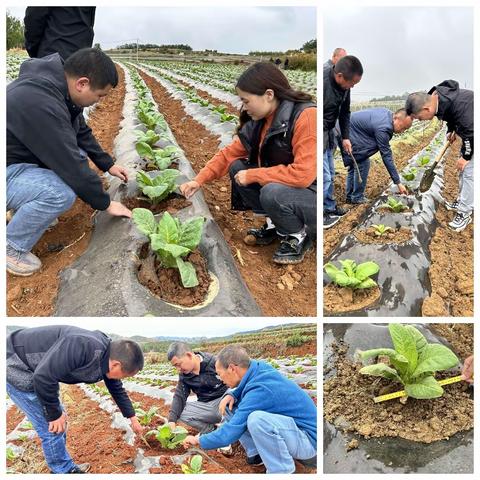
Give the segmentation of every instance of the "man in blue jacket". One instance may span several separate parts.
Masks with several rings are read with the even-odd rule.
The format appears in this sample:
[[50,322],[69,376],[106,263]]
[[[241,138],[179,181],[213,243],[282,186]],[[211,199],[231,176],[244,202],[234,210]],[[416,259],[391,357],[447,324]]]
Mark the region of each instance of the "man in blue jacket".
[[142,350],[136,342],[129,340],[112,340],[101,331],[90,331],[72,326],[60,325],[21,329],[15,331],[7,337],[7,352],[6,367],[7,393],[16,406],[25,414],[40,438],[44,452],[46,462],[52,473],[86,473],[90,468],[89,464],[76,465],[66,448],[67,417],[59,398],[59,384],[95,383],[102,380],[124,416],[130,419],[131,426],[135,433],[142,434],[143,428],[136,417],[132,404],[122,384],[121,379],[137,374],[143,367],[144,360]]
[[446,209],[456,212],[454,218],[448,225],[452,230],[459,232],[465,229],[472,221],[472,214],[474,206],[474,161],[473,157],[474,137],[474,91],[460,88],[458,82],[451,80],[446,80],[431,88],[428,93],[424,92],[418,92],[410,94],[406,103],[407,112],[419,120],[431,120],[435,116],[447,123],[447,138],[452,144],[458,134],[462,141],[461,147],[457,161],[457,169],[459,173],[459,190],[457,199],[452,202],[445,202]]
[[251,360],[243,347],[236,345],[227,345],[218,355],[216,363],[216,371],[223,382],[232,389],[223,399],[219,407],[222,414],[226,416],[226,422],[217,430],[207,434],[187,437],[184,442],[184,446],[197,445],[207,450],[225,447],[239,440],[246,452],[248,463],[254,465],[264,464],[268,473],[293,473],[295,469],[294,458],[308,466],[316,466],[317,430],[317,409],[311,398],[296,384],[282,375],[269,365],[260,361]]
[[374,108],[359,111],[352,114],[350,120],[350,138],[352,145],[352,153],[357,163],[361,178],[360,179],[351,155],[342,148],[343,163],[348,169],[346,184],[346,202],[350,204],[361,204],[367,202],[365,194],[370,166],[370,157],[379,151],[384,164],[393,182],[401,194],[407,194],[407,188],[402,184],[394,162],[390,144],[393,133],[401,133],[412,126],[412,118],[406,114],[406,109],[399,109],[394,113],[386,108]]

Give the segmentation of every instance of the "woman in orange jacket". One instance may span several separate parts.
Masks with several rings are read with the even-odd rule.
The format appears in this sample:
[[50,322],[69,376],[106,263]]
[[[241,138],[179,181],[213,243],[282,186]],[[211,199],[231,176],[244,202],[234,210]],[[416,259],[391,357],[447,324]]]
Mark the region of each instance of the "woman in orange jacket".
[[316,106],[309,94],[293,90],[283,73],[272,64],[260,62],[253,65],[243,72],[236,83],[236,90],[242,102],[240,121],[236,137],[232,143],[221,150],[206,164],[193,180],[180,185],[180,190],[188,199],[204,184],[229,173],[232,181],[232,210],[251,210],[255,213],[266,217],[265,224],[260,228],[248,230],[245,240],[248,244],[267,245],[279,238],[280,244],[273,257],[274,262],[284,264],[301,262],[316,236]]

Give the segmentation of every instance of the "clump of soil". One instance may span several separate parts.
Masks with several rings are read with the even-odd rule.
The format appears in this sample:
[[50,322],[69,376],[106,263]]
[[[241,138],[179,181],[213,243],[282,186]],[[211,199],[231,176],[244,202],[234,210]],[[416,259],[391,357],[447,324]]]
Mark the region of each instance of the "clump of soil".
[[[399,437],[409,440],[425,443],[431,443],[438,440],[446,439],[458,432],[470,430],[473,426],[473,399],[471,399],[469,386],[464,382],[452,384],[444,387],[444,393],[442,397],[429,400],[419,400],[410,398],[403,404],[397,399],[374,404],[373,398],[393,386],[391,381],[360,374],[361,364],[355,363],[346,357],[347,347],[341,343],[332,347],[336,353],[335,367],[337,376],[324,382],[324,414],[326,419],[344,432],[357,433],[366,437]],[[452,372],[442,372],[437,375],[438,379],[450,377]],[[395,383],[395,390],[402,390],[402,385]]]
[[138,278],[140,283],[146,287],[155,295],[159,297],[166,302],[187,307],[193,307],[203,302],[207,295],[211,281],[207,266],[207,262],[199,252],[196,250],[183,259],[193,264],[199,282],[197,286],[192,288],[186,288],[182,286],[179,270],[175,268],[163,268],[153,252],[148,251],[148,243],[142,247],[139,257]]
[[380,236],[376,234],[374,227],[371,226],[366,229],[360,229],[355,231],[354,234],[357,239],[358,240],[363,243],[372,244],[388,244],[392,243],[397,244],[401,244],[411,240],[413,236],[411,230],[407,227],[401,227],[398,229],[393,229],[392,231],[388,231]]
[[473,336],[473,323],[435,323],[430,326],[449,342],[452,346],[455,352],[463,359],[473,354],[474,347]]
[[367,289],[354,289],[339,287],[333,284],[329,284],[323,287],[324,310],[330,313],[345,313],[364,309],[373,305],[381,297],[381,291],[378,286]]
[[[422,315],[444,317],[450,316],[459,317],[473,317],[474,313],[473,305],[474,293],[474,227],[473,222],[461,232],[455,232],[448,227],[448,223],[453,219],[455,212],[447,211],[443,205],[439,205],[436,214],[436,219],[438,226],[431,240],[430,247],[431,264],[429,270],[429,275],[432,293],[424,302],[422,306]],[[458,174],[456,170],[457,148],[451,148],[445,161],[444,186],[442,196],[447,200],[451,201],[457,198],[458,190]]]
[[135,208],[144,208],[149,210],[156,214],[162,213],[166,211],[172,214],[174,214],[181,210],[190,206],[191,202],[187,200],[182,196],[177,194],[173,194],[164,200],[156,204],[152,204],[146,199],[139,197],[129,197],[122,201],[125,206],[131,210]]

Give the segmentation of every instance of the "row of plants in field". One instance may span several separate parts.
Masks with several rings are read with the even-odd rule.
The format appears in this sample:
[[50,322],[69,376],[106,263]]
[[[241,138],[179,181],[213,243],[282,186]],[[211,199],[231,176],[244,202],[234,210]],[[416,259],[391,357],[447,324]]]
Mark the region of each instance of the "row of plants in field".
[[199,95],[198,94],[196,89],[192,87],[187,87],[180,83],[176,78],[157,70],[154,71],[163,77],[171,83],[177,91],[183,92],[188,100],[190,102],[209,109],[213,113],[217,115],[219,122],[223,123],[228,122],[232,123],[236,125],[238,122],[238,116],[228,113],[226,105],[214,105]]
[[[137,140],[135,147],[140,157],[146,161],[146,169],[156,171],[154,176],[145,171],[137,172],[136,179],[139,190],[152,205],[156,205],[170,196],[177,188],[176,180],[180,175],[179,170],[169,168],[173,163],[177,163],[182,153],[178,146],[172,145],[161,148],[156,144],[160,141],[171,141],[168,125],[163,116],[159,112],[148,88],[135,69],[129,68],[130,74],[138,99],[135,109],[139,120],[147,130],[136,130]],[[151,249],[155,254],[161,265],[165,268],[175,268],[179,270],[182,284],[184,288],[191,288],[199,285],[194,266],[185,259],[200,243],[203,231],[204,217],[193,218],[183,222],[177,218],[172,217],[168,212],[164,212],[158,223],[150,210],[143,208],[133,208],[132,217],[139,231],[148,237]]]
[[29,58],[25,52],[7,52],[6,57],[6,73],[7,81],[13,81],[18,77],[19,73],[20,66],[25,60]]

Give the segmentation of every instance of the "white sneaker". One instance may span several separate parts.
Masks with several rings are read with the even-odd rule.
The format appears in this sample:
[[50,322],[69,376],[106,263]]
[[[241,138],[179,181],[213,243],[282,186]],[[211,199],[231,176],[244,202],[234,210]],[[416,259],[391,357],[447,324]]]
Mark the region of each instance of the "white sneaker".
[[444,205],[447,210],[452,211],[456,211],[458,208],[459,202],[455,200],[456,201],[451,202],[445,201]]
[[457,212],[452,222],[451,222],[447,225],[453,230],[459,232],[463,231],[472,221],[472,217],[471,214],[462,214],[461,212]]

